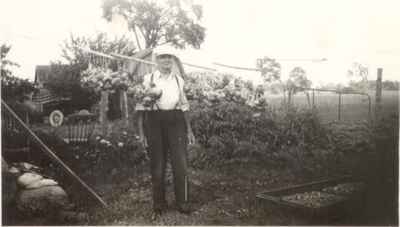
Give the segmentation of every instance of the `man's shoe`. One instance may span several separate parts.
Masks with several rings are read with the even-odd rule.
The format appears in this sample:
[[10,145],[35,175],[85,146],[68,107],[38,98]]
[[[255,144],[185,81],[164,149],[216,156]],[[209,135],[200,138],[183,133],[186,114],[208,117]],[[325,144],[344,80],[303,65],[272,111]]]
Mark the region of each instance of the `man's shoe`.
[[183,204],[177,205],[177,210],[181,213],[186,214],[190,214],[192,210],[191,209],[190,205],[187,203]]

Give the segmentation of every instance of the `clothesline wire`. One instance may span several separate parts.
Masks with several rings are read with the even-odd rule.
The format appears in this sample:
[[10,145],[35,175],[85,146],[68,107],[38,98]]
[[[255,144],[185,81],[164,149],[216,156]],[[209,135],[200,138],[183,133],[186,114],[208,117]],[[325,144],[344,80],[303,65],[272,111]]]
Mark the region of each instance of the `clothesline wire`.
[[[110,55],[102,53],[102,52],[95,51],[90,49],[83,50],[89,53],[90,53],[104,57],[114,60],[116,60],[119,58],[121,58],[127,60],[131,60],[147,64],[152,65],[157,65],[156,63],[151,61],[145,60],[131,56],[127,56],[115,53],[111,53]],[[182,64],[187,66],[192,67],[204,69],[212,71],[217,71],[216,69],[208,67],[198,65],[186,62],[182,62]],[[250,69],[250,70],[255,71],[255,70]]]
[[223,67],[235,69],[242,70],[251,71],[255,71],[259,72],[261,70],[254,68],[249,68],[245,67],[233,66],[220,63],[214,62],[212,63],[215,65],[221,66]]

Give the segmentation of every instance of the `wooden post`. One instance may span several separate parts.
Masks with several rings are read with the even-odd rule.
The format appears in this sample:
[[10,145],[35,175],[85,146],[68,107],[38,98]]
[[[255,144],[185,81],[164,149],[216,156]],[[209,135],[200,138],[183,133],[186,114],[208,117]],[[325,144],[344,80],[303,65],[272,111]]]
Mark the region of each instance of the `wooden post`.
[[383,70],[382,68],[378,68],[377,71],[376,89],[375,109],[375,119],[378,119],[379,115],[380,115],[382,106],[381,107],[382,91],[382,74]]
[[315,108],[315,89],[312,89],[312,107]]
[[102,134],[105,135],[106,135],[108,126],[108,117],[107,119],[108,103],[109,91],[105,90],[106,91],[101,91],[101,98],[99,106],[99,119],[102,130]]
[[340,122],[341,118],[341,111],[342,99],[341,98],[342,94],[340,91],[339,93],[338,108],[338,119]]
[[128,123],[128,107],[127,92],[124,90],[120,92],[120,106],[122,118],[124,121],[126,126]]

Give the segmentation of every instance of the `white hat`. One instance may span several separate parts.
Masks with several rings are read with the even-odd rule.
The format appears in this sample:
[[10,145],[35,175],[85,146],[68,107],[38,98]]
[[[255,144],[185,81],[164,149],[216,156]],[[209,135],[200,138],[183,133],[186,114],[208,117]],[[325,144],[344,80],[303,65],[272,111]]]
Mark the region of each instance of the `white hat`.
[[174,56],[178,58],[178,55],[176,49],[169,46],[163,45],[162,46],[158,46],[153,49],[154,53],[155,53],[156,57],[162,55],[170,55]]

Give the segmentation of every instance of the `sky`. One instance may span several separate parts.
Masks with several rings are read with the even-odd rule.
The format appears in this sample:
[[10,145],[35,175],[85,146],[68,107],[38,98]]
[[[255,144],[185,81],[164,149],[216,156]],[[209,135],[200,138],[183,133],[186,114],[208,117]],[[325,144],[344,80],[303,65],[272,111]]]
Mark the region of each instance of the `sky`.
[[[400,13],[400,0],[338,0],[334,1],[316,0],[197,0],[204,8],[202,23],[206,28],[206,38],[199,51],[190,48],[178,52],[183,61],[215,68],[219,71],[235,73],[255,82],[261,82],[259,74],[245,71],[233,70],[215,66],[211,62],[218,62],[226,64],[247,67],[255,67],[256,59],[265,56],[275,58],[282,64],[282,78],[286,78],[290,70],[297,66],[303,67],[315,86],[330,83],[348,83],[347,71],[353,62],[359,62],[369,67],[369,79],[375,79],[378,66],[383,68],[383,79],[400,80]],[[111,24],[102,19],[101,0],[23,0],[0,0],[0,43],[7,43],[13,46],[8,58],[22,65],[16,71],[21,77],[33,79],[35,66],[59,59],[61,54],[60,45],[70,34],[91,36],[99,32],[107,32],[112,36],[129,35],[126,22],[122,18],[116,17]],[[307,61],[307,59],[320,59],[325,57],[328,61],[318,62]],[[296,58],[302,61],[289,61]]]

